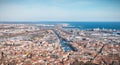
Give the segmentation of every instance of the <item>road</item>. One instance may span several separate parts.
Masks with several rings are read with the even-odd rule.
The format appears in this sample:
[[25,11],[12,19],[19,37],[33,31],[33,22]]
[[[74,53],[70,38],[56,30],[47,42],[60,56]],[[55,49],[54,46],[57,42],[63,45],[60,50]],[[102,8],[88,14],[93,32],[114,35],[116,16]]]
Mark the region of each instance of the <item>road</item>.
[[56,36],[59,40],[59,44],[60,43],[63,50],[65,52],[72,50],[73,51],[77,51],[77,49],[70,44],[68,44],[68,41],[63,38],[58,34],[56,30],[52,29],[52,30]]

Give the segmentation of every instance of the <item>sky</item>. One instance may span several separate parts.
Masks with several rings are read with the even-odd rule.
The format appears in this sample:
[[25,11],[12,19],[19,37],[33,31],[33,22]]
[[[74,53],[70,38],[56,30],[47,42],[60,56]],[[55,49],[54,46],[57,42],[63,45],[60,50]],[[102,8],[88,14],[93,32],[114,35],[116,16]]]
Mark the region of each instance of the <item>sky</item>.
[[0,0],[0,21],[33,21],[37,22],[38,21],[120,21],[120,0]]

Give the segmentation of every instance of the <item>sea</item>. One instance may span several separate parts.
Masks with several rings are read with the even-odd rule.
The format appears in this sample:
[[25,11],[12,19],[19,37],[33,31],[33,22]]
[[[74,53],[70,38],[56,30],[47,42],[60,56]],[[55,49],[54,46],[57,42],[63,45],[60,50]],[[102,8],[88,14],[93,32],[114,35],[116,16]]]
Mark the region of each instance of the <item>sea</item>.
[[58,21],[54,22],[48,21],[50,22],[0,22],[0,24],[46,24],[51,25],[64,24],[68,24],[68,27],[71,27],[76,28],[76,27],[80,29],[92,29],[96,28],[105,29],[111,29],[120,30],[120,22],[77,22],[79,21],[75,22],[74,21],[70,22],[69,21],[65,22],[61,21],[63,22],[56,22]]

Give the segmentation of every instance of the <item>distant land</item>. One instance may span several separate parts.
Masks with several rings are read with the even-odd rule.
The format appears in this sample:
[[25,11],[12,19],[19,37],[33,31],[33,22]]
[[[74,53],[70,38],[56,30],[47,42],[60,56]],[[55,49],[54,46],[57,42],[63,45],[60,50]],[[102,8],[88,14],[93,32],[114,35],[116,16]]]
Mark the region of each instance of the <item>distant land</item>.
[[102,28],[107,29],[113,29],[120,30],[120,22],[85,22],[71,21],[55,21],[57,22],[53,21],[55,22],[50,21],[46,21],[34,22],[27,22],[21,21],[23,22],[0,22],[0,24],[51,24],[49,25],[54,24],[52,25],[61,24],[68,24],[68,26],[77,27],[79,27],[81,29],[90,29],[97,28],[104,29]]

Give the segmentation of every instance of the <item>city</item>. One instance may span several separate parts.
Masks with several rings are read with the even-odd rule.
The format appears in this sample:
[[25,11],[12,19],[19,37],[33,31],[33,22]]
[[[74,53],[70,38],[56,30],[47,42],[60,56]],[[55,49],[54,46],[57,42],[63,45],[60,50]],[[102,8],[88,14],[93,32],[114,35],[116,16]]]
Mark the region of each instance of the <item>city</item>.
[[40,24],[39,25],[35,24],[0,24],[0,64],[3,65],[120,65],[120,30],[98,29],[100,28],[81,30],[77,28],[67,27],[67,25],[63,24],[58,25],[54,25]]

